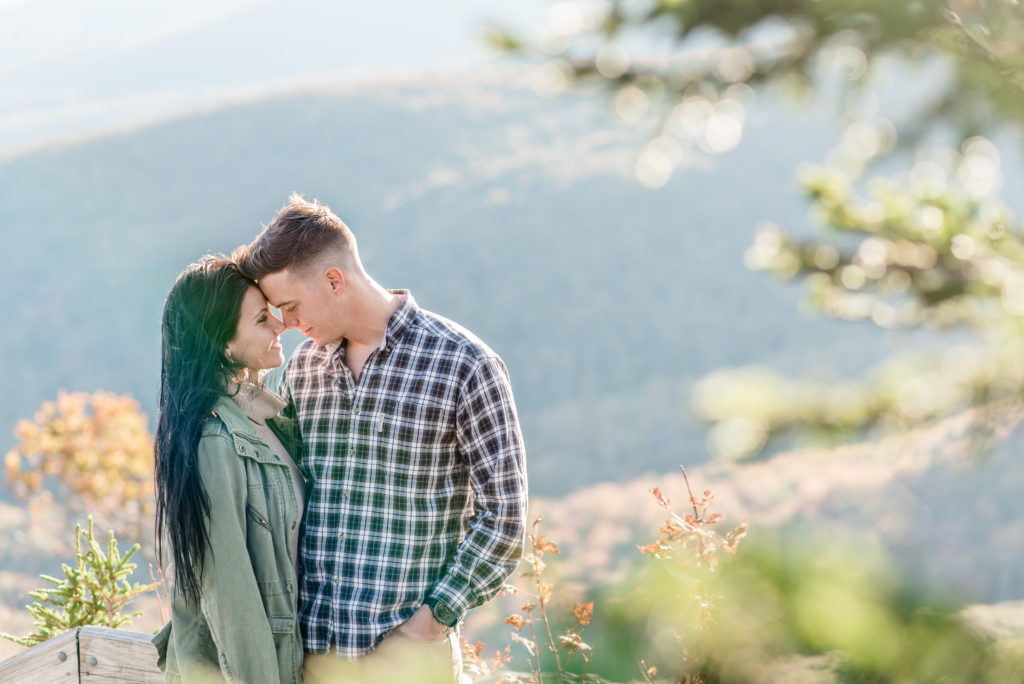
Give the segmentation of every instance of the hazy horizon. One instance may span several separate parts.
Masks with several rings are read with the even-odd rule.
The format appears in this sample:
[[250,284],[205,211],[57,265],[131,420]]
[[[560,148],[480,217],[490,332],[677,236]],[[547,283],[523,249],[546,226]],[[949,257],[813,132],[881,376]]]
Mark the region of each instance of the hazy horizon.
[[286,4],[261,0],[224,0],[212,3],[189,0],[173,4],[141,4],[118,0],[100,0],[87,6],[67,0],[0,0],[0,44],[4,45],[0,69],[0,90],[8,94],[0,103],[0,158],[51,144],[134,127],[283,92],[326,85],[349,85],[447,72],[457,72],[504,63],[485,48],[481,33],[488,24],[535,33],[542,28],[550,3],[542,1],[488,3],[454,0],[434,7],[403,0],[382,5],[314,0]]

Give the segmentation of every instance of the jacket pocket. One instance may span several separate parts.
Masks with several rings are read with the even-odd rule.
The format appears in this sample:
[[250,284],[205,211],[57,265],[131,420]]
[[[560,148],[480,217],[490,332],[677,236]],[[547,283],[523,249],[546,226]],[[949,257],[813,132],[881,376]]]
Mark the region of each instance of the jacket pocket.
[[295,628],[295,616],[268,616],[268,620],[271,632],[274,634],[291,634]]
[[272,532],[272,527],[267,517],[260,512],[252,503],[248,503],[246,509],[248,517],[254,522],[268,531],[268,532]]

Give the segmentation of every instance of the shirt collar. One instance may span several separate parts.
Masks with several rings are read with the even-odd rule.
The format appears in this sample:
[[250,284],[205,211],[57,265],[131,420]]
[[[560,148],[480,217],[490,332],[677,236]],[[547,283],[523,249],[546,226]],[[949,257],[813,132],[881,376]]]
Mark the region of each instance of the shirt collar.
[[[386,350],[392,347],[410,328],[417,317],[420,310],[410,290],[402,289],[388,290],[391,294],[404,295],[402,302],[392,314],[387,324],[384,338],[378,348],[380,350]],[[325,345],[328,360],[335,358],[340,359],[344,357],[344,339]]]
[[410,290],[388,290],[393,294],[405,296],[399,306],[393,313],[388,322],[384,339],[380,348],[386,349],[392,347],[412,326],[419,312],[419,308]]

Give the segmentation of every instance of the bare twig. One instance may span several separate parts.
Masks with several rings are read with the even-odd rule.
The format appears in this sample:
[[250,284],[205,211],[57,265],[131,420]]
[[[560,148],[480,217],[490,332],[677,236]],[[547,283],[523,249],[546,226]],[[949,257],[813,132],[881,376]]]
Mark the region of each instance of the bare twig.
[[680,469],[684,478],[690,502],[693,508],[695,521],[699,520],[700,516],[697,510],[694,496],[684,467],[680,465]]

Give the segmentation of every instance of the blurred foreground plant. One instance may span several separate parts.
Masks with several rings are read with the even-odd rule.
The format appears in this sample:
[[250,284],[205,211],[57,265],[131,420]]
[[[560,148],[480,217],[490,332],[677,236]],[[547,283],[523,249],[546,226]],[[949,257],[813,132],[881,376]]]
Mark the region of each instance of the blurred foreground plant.
[[[994,642],[963,621],[952,603],[909,583],[874,540],[849,535],[836,527],[803,530],[786,536],[758,527],[758,534],[744,539],[736,557],[720,563],[716,572],[698,572],[667,559],[647,564],[621,584],[596,591],[602,618],[588,629],[588,642],[593,645],[592,670],[613,681],[635,681],[638,667],[647,682],[761,684],[765,682],[1018,682],[1024,661],[1018,639]],[[703,575],[707,589],[696,596],[688,590],[695,576]],[[703,614],[694,606],[711,597],[710,611]],[[1019,620],[1019,605],[1010,619]]]
[[[511,639],[525,649],[528,674],[508,671],[512,658],[509,647],[489,660],[483,658],[484,645],[463,643],[465,673],[474,678],[486,677],[488,682],[499,676],[501,682],[602,682],[607,680],[589,672],[595,652],[589,638],[583,642],[583,629],[593,626],[594,602],[573,601],[572,616],[552,613],[558,590],[546,575],[548,567],[544,556],[561,554],[558,545],[540,531],[543,515],[535,519],[527,537],[527,550],[522,557],[526,567],[519,573],[517,584],[506,584],[503,594],[525,597],[519,609],[504,621],[512,627]],[[709,512],[708,507],[714,495],[707,489],[701,498],[693,496],[685,470],[681,468],[693,513],[677,513],[658,488],[651,490],[658,504],[668,510],[670,517],[661,528],[658,540],[637,548],[658,561],[655,565],[664,568],[671,580],[670,585],[659,585],[665,605],[673,605],[678,612],[673,618],[696,627],[674,630],[672,648],[683,653],[695,643],[696,636],[710,626],[713,620],[714,599],[722,597],[712,579],[719,571],[721,552],[734,555],[749,526],[746,522],[722,536],[712,528],[723,520],[721,514]],[[658,664],[647,665],[645,660],[650,654],[649,644],[632,644],[628,656],[632,662],[641,662],[645,679],[656,676]],[[669,668],[682,672],[680,681],[692,684],[703,681],[696,667],[688,669],[673,659],[668,659]],[[619,643],[628,641],[644,630],[632,629],[629,635],[617,633],[612,637]],[[571,662],[576,654],[580,655],[583,664]],[[556,626],[570,624],[560,631]]]
[[[509,663],[511,659],[511,647],[507,645],[504,651],[496,650],[492,659],[487,659],[483,654],[485,645],[479,641],[471,643],[463,637],[461,644],[463,659],[463,673],[473,681],[489,676],[498,671]],[[503,678],[504,682],[508,680],[507,676]]]
[[[690,651],[698,640],[696,636],[711,628],[714,618],[715,601],[723,597],[718,584],[713,578],[720,565],[719,552],[735,555],[740,542],[747,534],[749,524],[746,520],[723,536],[711,528],[724,519],[721,513],[708,513],[708,507],[715,494],[707,488],[699,499],[694,494],[684,467],[680,466],[692,512],[681,514],[673,510],[671,504],[658,487],[650,490],[658,504],[669,512],[670,516],[659,530],[662,535],[655,541],[638,548],[642,553],[667,563],[669,571],[678,581],[678,586],[671,588],[671,596],[681,598],[684,609],[697,617],[694,630],[681,629],[674,634],[686,669],[678,675],[678,681],[687,684],[702,684],[707,680],[698,663],[690,662]],[[653,681],[658,672],[657,665],[648,665],[645,659],[640,659],[641,669],[647,681]],[[695,624],[688,621],[683,624]]]
[[[636,681],[692,684],[809,681],[848,682],[1018,682],[1024,659],[1018,638],[992,637],[962,617],[954,599],[903,575],[874,534],[855,533],[836,525],[798,524],[782,533],[757,523],[758,534],[747,536],[748,523],[718,532],[726,518],[711,510],[716,498],[709,489],[695,495],[685,472],[687,507],[672,504],[660,489],[651,490],[656,502],[670,513],[654,542],[638,547],[647,558],[616,585],[587,587],[588,604],[574,603],[573,616],[550,576],[559,570],[551,561],[558,547],[533,525],[522,574],[515,581],[527,591],[506,587],[506,593],[523,593],[522,609],[507,618],[516,644],[485,661],[483,645],[466,646],[466,672],[487,682]],[[584,658],[576,658],[561,645],[581,641],[586,627]],[[1019,605],[1001,613],[998,631],[1022,612]],[[521,656],[510,657],[518,647],[526,648],[527,665],[514,670]]]
[[46,401],[32,420],[19,420],[15,432],[19,444],[6,454],[5,463],[9,486],[17,497],[44,508],[57,499],[65,507],[70,517],[92,514],[104,525],[135,540],[148,539],[154,499],[153,470],[153,442],[147,426],[147,418],[133,397],[102,392],[69,394],[61,389],[55,401]]
[[[584,661],[589,665],[591,646],[582,641],[582,631],[590,622],[593,616],[593,601],[583,604],[576,602],[572,611],[576,624],[560,632],[556,639],[552,630],[552,619],[549,613],[555,587],[544,578],[546,565],[543,560],[545,553],[561,554],[557,544],[538,532],[543,519],[540,515],[534,521],[527,538],[529,549],[522,557],[529,567],[520,573],[520,577],[528,581],[533,591],[521,589],[511,585],[506,585],[506,591],[515,594],[522,594],[530,598],[521,605],[520,612],[508,617],[505,622],[514,628],[511,638],[525,648],[529,655],[527,662],[531,676],[525,679],[517,675],[507,674],[504,680],[512,682],[530,682],[541,684],[544,680],[543,651],[549,653],[554,663],[554,679],[561,684],[569,674],[567,669],[573,655],[579,653]],[[520,634],[525,626],[529,626],[529,638]],[[579,681],[578,677],[572,676],[571,681]],[[586,680],[586,667],[582,675]]]
[[33,646],[79,626],[92,625],[116,628],[125,626],[143,613],[137,612],[126,615],[122,613],[127,603],[136,596],[152,589],[152,585],[130,584],[127,579],[137,566],[130,560],[140,547],[136,543],[122,556],[118,548],[114,532],[110,531],[106,554],[94,536],[93,521],[90,516],[87,529],[83,531],[80,525],[75,526],[75,565],[62,564],[65,580],[41,574],[41,579],[53,584],[54,588],[41,588],[29,593],[35,602],[27,608],[34,621],[36,632],[20,638],[0,631],[1,637],[26,646]]
[[909,582],[877,543],[868,538],[851,536],[838,528],[820,529],[795,538],[763,536],[745,549],[742,562],[728,565],[722,580],[729,599],[718,613],[716,626],[705,635],[705,667],[722,680],[737,682],[786,681],[798,678],[798,673],[816,670],[830,672],[834,682],[1018,682],[1023,662],[1019,648],[1008,650],[988,640],[964,622],[947,597],[937,596]]

